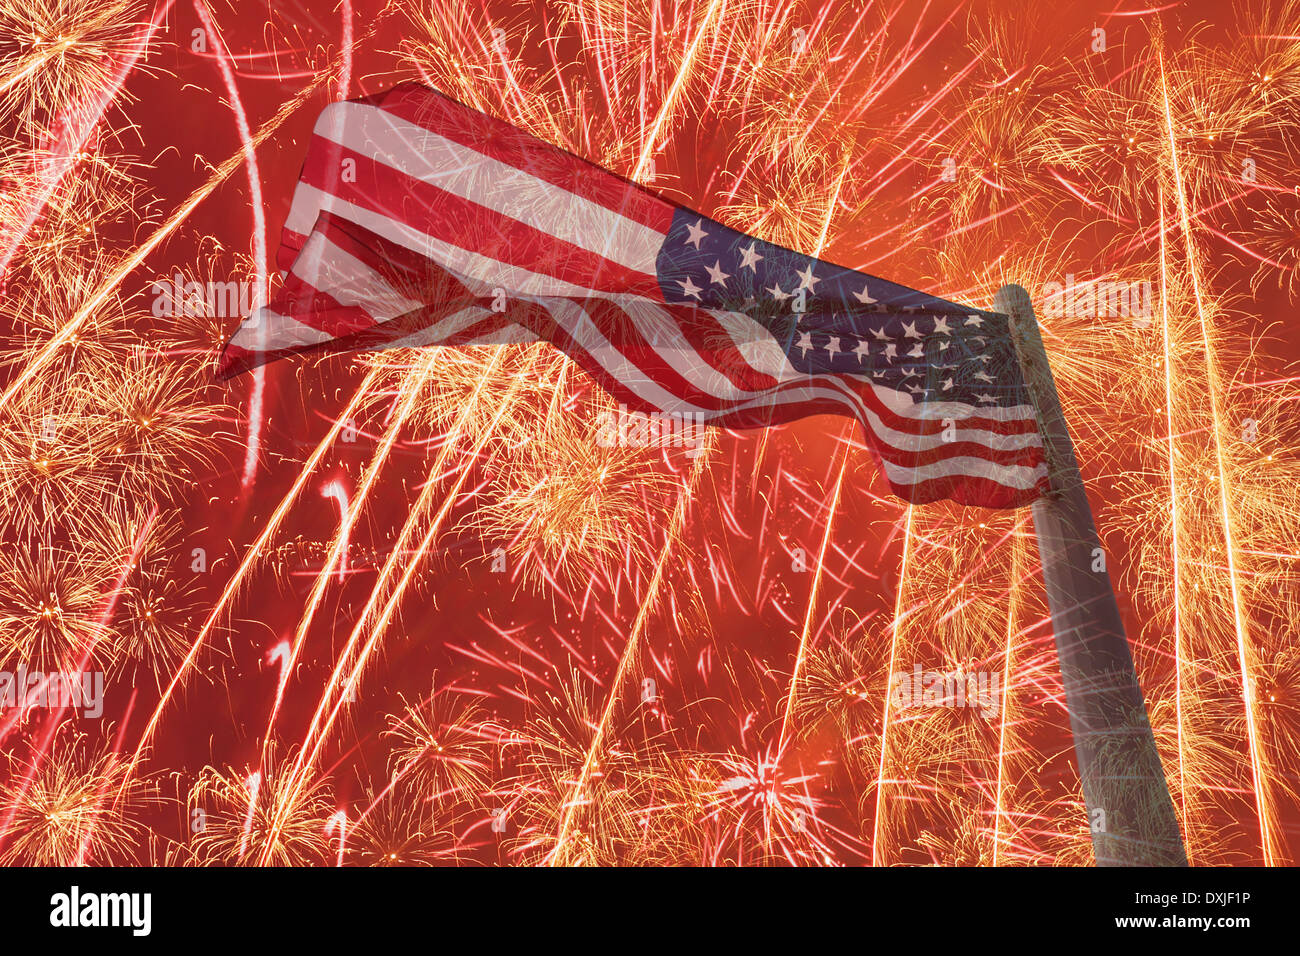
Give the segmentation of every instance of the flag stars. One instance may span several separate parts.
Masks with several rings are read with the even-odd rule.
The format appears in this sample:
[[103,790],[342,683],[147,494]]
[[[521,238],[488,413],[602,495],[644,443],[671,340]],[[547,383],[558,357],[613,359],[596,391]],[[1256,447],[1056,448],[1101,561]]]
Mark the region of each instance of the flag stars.
[[826,347],[829,354],[832,358],[836,355],[841,353],[840,342],[840,337],[831,336]]
[[811,333],[806,331],[800,333],[796,346],[802,350],[802,356],[806,358],[807,352],[816,348],[812,342]]
[[984,404],[990,404],[996,401],[995,397],[986,393],[980,393],[975,396],[977,402]]
[[862,292],[852,293],[853,297],[861,304],[866,305],[874,304],[878,301],[869,294],[869,285],[864,285]]
[[990,383],[994,381],[993,377],[982,370],[973,374],[974,379]]
[[779,283],[774,283],[773,287],[764,290],[775,299],[779,301],[783,301],[790,298],[790,294],[781,289]]
[[853,354],[858,356],[861,364],[865,364],[869,356],[869,345],[867,341],[861,340],[853,350]]
[[715,260],[714,267],[706,267],[706,271],[708,272],[711,278],[711,284],[719,284],[725,287],[726,281],[731,276],[722,271],[720,264],[720,260]]
[[757,264],[765,258],[757,253],[755,243],[751,242],[750,246],[746,249],[741,249],[742,259],[740,266],[742,268],[748,268],[755,272]]
[[804,290],[813,291],[814,285],[822,280],[818,277],[814,276],[812,265],[808,264],[804,271],[796,271],[796,274],[800,276],[801,280],[797,290]]
[[702,288],[695,285],[689,276],[684,280],[677,280],[682,287],[684,295],[694,297],[699,299]]
[[904,334],[906,338],[913,338],[917,339],[921,338],[921,334],[917,329],[917,322],[904,324]]
[[978,315],[966,315],[967,324],[978,327],[982,326],[984,320]]
[[950,335],[951,331],[949,327],[947,318],[943,317],[939,317],[935,319],[933,334],[939,334]]
[[702,227],[702,218],[693,225],[688,226],[688,235],[686,242],[692,245],[698,250],[700,247],[700,243],[708,234]]

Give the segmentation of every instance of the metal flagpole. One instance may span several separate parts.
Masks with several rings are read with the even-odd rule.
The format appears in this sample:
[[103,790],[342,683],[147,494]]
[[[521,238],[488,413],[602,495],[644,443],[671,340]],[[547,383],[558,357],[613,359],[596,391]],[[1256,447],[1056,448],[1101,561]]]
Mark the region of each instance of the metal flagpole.
[[1029,295],[1018,285],[1004,285],[996,296],[994,310],[1010,316],[1013,339],[1039,419],[1050,473],[1051,491],[1031,508],[1097,866],[1186,866],[1186,853],[1085,490]]

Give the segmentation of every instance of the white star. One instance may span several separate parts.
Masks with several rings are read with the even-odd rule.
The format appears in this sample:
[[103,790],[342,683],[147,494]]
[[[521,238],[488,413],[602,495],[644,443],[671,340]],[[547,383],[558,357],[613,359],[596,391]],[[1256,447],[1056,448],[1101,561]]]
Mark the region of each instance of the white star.
[[834,336],[830,336],[827,347],[826,346],[828,352],[832,357],[841,352],[840,345],[840,338]]
[[986,394],[979,394],[975,396],[977,400],[982,403],[993,403],[995,400],[994,396]]
[[904,333],[906,338],[921,338],[921,333],[919,333],[916,327],[916,322],[904,325]]
[[883,329],[872,329],[872,335],[879,341],[887,341],[889,337]]
[[807,352],[815,348],[812,342],[810,332],[800,332],[799,339],[796,344],[802,351],[803,357],[806,357]]
[[973,374],[972,378],[987,382],[992,382],[995,380],[990,376],[982,370]]
[[953,378],[948,378],[943,380],[941,387],[944,391],[950,390],[953,386]]
[[700,249],[699,242],[709,234],[702,228],[702,219],[695,224],[688,227],[689,235],[686,242],[695,246],[696,250]]
[[720,261],[715,261],[715,265],[710,268],[706,266],[706,270],[709,274],[711,278],[711,283],[721,284],[725,286],[725,280],[731,277],[720,269]]
[[983,320],[979,315],[967,315],[966,318],[968,323],[975,326],[982,326]]
[[896,358],[896,346],[894,343],[890,343],[885,346],[884,355],[885,358]]
[[780,301],[790,298],[790,294],[783,291],[777,282],[772,288],[765,290],[776,299]]
[[752,241],[749,248],[741,250],[743,258],[741,263],[741,267],[747,267],[754,271],[757,263],[763,260],[763,256],[757,254],[755,250],[755,245]]
[[875,303],[877,300],[869,295],[869,285],[864,285],[863,290],[859,293],[852,293],[853,295],[861,304],[866,305]]
[[683,293],[688,296],[692,296],[698,299],[702,289],[694,285],[693,281],[689,277],[684,280],[677,280],[683,289]]
[[909,392],[916,393],[920,393],[926,391],[921,386],[914,384],[906,386]]
[[918,343],[907,353],[909,357],[924,358],[924,350],[922,344]]
[[860,359],[860,363],[865,363],[869,355],[869,345],[865,340],[861,340],[857,346],[853,351],[854,354],[858,355]]
[[941,317],[935,320],[933,332],[936,334],[951,334],[947,318]]
[[811,291],[816,283],[822,280],[818,277],[814,276],[811,264],[809,264],[803,272],[796,272],[801,278],[801,282],[798,288]]

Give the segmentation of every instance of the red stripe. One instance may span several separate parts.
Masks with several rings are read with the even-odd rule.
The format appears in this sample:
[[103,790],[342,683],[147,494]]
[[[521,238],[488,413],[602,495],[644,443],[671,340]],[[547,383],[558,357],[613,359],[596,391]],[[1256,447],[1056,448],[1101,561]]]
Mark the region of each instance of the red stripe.
[[767,390],[779,384],[777,379],[751,366],[721,323],[710,310],[695,308],[692,314],[694,320],[677,322],[683,335],[693,348],[708,362],[711,367],[739,388],[749,391]]
[[1030,504],[1050,490],[1049,480],[1044,475],[1032,489],[1021,489],[1002,484],[992,479],[966,475],[951,475],[925,481],[912,485],[901,485],[889,482],[891,490],[895,495],[912,504],[926,504],[941,500],[951,500],[962,506],[977,506],[996,509],[1018,508]]
[[501,262],[593,290],[630,293],[658,299],[663,298],[655,276],[634,270],[593,252],[411,176],[355,150],[343,149],[342,156],[356,161],[356,181],[343,182],[339,178],[339,165],[328,153],[329,142],[315,136],[302,173],[302,181],[363,208],[412,227],[439,240]]
[[[866,421],[859,420],[870,442],[879,454],[900,467],[913,468],[962,456],[975,457],[1003,466],[1015,465],[1033,467],[1042,462],[1043,454],[1041,446],[1001,450],[970,440],[946,442],[928,449],[920,450],[899,448],[874,431]],[[833,413],[858,418],[857,411],[848,398],[844,397],[823,397],[792,403],[772,403],[727,414],[711,421],[723,427],[757,427],[790,422],[812,414]],[[768,395],[755,397],[774,399],[783,391],[817,385],[815,381],[786,383]],[[854,394],[869,401],[869,396],[854,387]]]
[[466,106],[437,91],[416,83],[405,83],[366,101],[384,111],[525,172],[665,234],[669,229],[676,206],[662,197],[591,162],[531,135],[509,123]]
[[326,241],[376,273],[385,284],[402,296],[422,305],[441,308],[448,312],[472,305],[490,307],[492,298],[477,295],[452,271],[438,266],[431,260],[348,220],[323,211],[318,217],[313,232],[322,234]]
[[[515,167],[603,207],[665,234],[669,230],[676,205],[660,196],[593,163],[535,137],[507,123],[459,103],[444,94],[415,83],[406,83],[387,91],[352,100],[381,109],[492,158]],[[277,267],[287,273],[307,236],[284,228],[276,257]],[[336,159],[340,152],[332,142],[324,160]]]
[[318,289],[300,277],[291,273],[277,295],[272,310],[327,334],[334,338],[342,337],[376,325],[378,321],[363,306],[342,304],[327,292]]

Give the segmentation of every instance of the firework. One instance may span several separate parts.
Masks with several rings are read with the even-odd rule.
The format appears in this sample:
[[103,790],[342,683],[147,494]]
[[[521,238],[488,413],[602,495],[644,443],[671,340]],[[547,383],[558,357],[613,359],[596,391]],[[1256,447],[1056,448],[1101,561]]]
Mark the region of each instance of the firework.
[[[266,369],[249,388],[209,384],[214,357],[238,317],[203,292],[232,286],[273,293],[280,169],[302,155],[286,124],[326,100],[417,79],[748,233],[981,306],[1009,281],[1030,290],[1095,506],[1180,824],[1193,864],[1295,861],[1300,585],[1296,381],[1265,307],[1286,315],[1299,285],[1300,225],[1294,182],[1300,78],[1297,2],[1241,4],[1232,23],[1190,24],[1160,10],[1095,18],[1031,3],[857,5],[759,0],[662,0],[388,4],[365,24],[348,3],[316,23],[210,3],[197,7],[206,48],[155,59],[161,12],[124,0],[0,3],[0,670],[102,670],[119,739],[90,737],[76,709],[7,711],[0,863],[766,865],[1072,865],[1090,862],[1089,820],[1069,754],[1069,725],[1028,517],[878,500],[878,476],[856,434],[819,420],[755,434],[712,433],[698,457],[664,444],[607,441],[619,408],[559,351],[541,344],[380,351]],[[177,163],[144,107],[165,85],[181,109],[203,109],[227,139]],[[917,671],[998,682],[988,707],[899,695]],[[181,813],[156,798],[154,742],[167,742]],[[1092,293],[1106,281],[1141,290],[1117,312]],[[139,695],[148,720],[125,720]]]
[[[0,864],[30,866],[129,865],[149,830],[141,818],[159,798],[153,786],[143,775],[126,780],[126,767],[115,753],[100,748],[83,734],[63,734],[46,759],[36,765],[25,765],[11,757],[9,772],[30,777],[27,787],[8,790],[0,811],[9,822],[7,843],[0,852]],[[112,793],[125,791],[123,800],[112,801]]]
[[319,780],[304,788],[288,787],[287,768],[273,764],[270,772],[205,767],[189,790],[186,804],[189,815],[195,822],[189,848],[196,859],[207,865],[317,865],[331,858],[327,824],[333,810],[326,782]]

